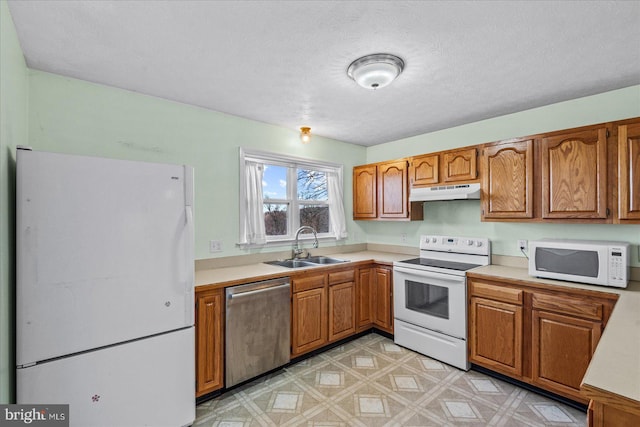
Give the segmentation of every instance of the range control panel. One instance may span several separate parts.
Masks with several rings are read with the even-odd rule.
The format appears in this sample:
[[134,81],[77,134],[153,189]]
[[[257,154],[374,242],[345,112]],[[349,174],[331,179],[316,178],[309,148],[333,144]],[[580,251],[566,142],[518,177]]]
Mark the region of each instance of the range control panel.
[[422,235],[420,239],[420,249],[444,252],[461,253],[468,254],[489,255],[490,253],[490,246],[489,239],[483,238],[447,236],[435,235]]

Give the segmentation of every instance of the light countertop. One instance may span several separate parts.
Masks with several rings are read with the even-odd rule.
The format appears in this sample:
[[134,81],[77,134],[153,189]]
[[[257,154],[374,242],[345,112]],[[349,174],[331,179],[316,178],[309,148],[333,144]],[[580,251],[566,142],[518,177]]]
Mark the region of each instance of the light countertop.
[[[238,282],[246,282],[254,280],[264,280],[272,278],[287,276],[309,270],[317,269],[318,267],[289,268],[271,265],[263,263],[256,263],[247,265],[210,269],[196,270],[195,275],[195,286],[216,285],[223,287]],[[352,263],[359,262],[375,261],[374,262],[391,264],[395,261],[399,261],[409,259],[416,256],[404,254],[370,251],[359,251],[361,252],[338,253],[333,253],[327,256],[334,258],[347,260]],[[333,264],[332,266],[340,266],[349,267],[349,263]]]

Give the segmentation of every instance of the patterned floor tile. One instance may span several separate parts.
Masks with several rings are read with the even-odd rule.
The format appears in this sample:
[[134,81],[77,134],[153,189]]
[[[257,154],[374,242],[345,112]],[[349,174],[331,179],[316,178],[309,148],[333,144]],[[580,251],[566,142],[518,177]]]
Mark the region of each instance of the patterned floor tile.
[[475,371],[464,372],[440,362],[398,346],[391,340],[376,334],[369,334],[244,385],[197,406],[195,427],[307,426],[312,427],[378,427],[481,426],[504,427],[585,426],[586,416],[583,412]]

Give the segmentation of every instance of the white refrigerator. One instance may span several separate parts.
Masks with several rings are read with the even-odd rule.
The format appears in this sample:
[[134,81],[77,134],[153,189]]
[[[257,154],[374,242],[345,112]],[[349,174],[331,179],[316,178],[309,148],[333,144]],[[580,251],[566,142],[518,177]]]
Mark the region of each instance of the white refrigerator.
[[19,148],[17,154],[16,222],[17,258],[16,321],[17,403],[40,404],[69,404],[70,426],[123,426],[190,426],[195,419],[194,283],[193,226],[193,170],[186,166],[148,163],[42,152]]

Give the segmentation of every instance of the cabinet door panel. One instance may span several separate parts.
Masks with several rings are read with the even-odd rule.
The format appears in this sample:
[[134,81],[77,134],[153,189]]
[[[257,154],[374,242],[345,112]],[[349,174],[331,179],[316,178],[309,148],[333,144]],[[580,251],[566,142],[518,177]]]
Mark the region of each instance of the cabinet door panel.
[[521,306],[481,298],[471,297],[471,303],[470,324],[469,329],[470,351],[470,361],[498,371],[504,372],[517,377],[522,375],[523,321],[523,314]]
[[561,135],[542,139],[542,218],[606,218],[606,185],[607,179],[606,136],[606,128],[591,130]]
[[581,402],[585,402],[584,398],[580,393],[580,385],[587,368],[600,337],[602,326],[601,322],[587,320],[536,310],[532,310],[532,379],[534,384],[538,384],[549,390],[556,391],[564,395],[568,395]]
[[354,200],[353,207],[353,215],[354,219],[359,219],[376,218],[378,214],[377,203],[377,167],[374,165],[366,165],[362,166],[354,167],[353,172],[353,196]]
[[324,345],[327,341],[327,297],[325,288],[314,289],[293,294],[292,309],[292,354],[296,356]]
[[197,313],[196,324],[196,396],[200,396],[222,388],[223,384],[223,299],[222,290],[210,292],[196,293],[196,309]]
[[484,167],[482,189],[483,218],[533,218],[533,140],[523,141],[487,147],[482,158]]
[[373,273],[373,268],[363,268],[358,270],[357,287],[357,307],[356,311],[357,315],[357,325],[359,330],[363,330],[368,328],[372,325],[373,301],[372,287]]
[[330,342],[350,336],[356,332],[355,317],[355,283],[351,281],[339,284],[333,285],[329,287],[329,326],[328,338]]
[[443,155],[443,163],[444,169],[443,178],[443,182],[450,182],[474,180],[477,178],[477,150],[473,147],[472,149],[460,150],[449,152],[445,152]]
[[378,167],[378,218],[408,218],[408,206],[407,202],[408,198],[407,181],[407,161],[400,161],[398,162],[386,163]]
[[378,267],[380,268],[375,268],[374,287],[373,291],[374,303],[373,320],[375,325],[384,330],[391,333],[393,332],[392,293],[392,273],[389,269]]
[[413,158],[411,162],[410,171],[410,182],[412,187],[416,187],[437,184],[439,181],[439,157],[438,153],[433,155],[425,155]]
[[636,124],[626,125],[618,127],[618,133],[619,199],[619,218],[627,220],[640,220],[640,123]]

